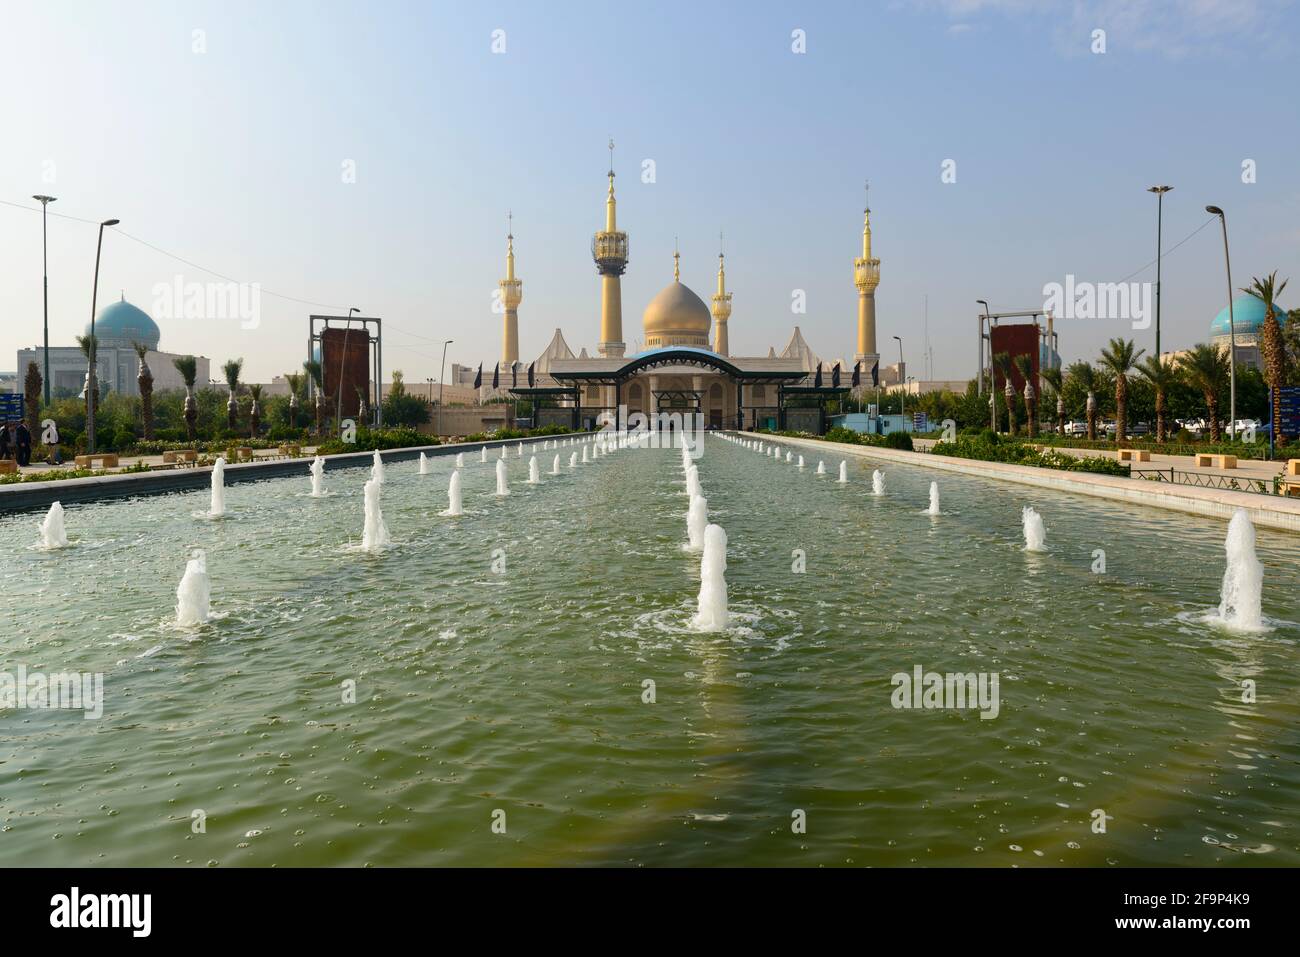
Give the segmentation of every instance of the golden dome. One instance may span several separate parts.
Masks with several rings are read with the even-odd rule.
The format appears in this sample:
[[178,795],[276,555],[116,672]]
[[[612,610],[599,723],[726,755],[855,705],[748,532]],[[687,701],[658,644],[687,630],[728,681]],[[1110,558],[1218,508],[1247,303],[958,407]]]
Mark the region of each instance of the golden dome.
[[685,345],[708,348],[711,320],[709,308],[703,300],[687,286],[675,279],[652,299],[644,311],[643,322],[647,348],[655,348],[672,345]]

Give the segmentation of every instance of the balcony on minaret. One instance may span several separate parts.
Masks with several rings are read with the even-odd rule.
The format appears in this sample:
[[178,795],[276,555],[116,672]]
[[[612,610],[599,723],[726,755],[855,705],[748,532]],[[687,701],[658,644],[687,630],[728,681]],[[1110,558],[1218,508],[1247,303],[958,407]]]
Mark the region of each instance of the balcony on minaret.
[[618,231],[600,231],[593,235],[591,247],[593,259],[602,275],[612,275],[621,276],[625,270],[629,252],[628,236],[626,232]]
[[712,295],[712,314],[715,320],[720,321],[726,321],[730,316],[732,312],[732,307],[731,303],[732,297],[732,293],[720,293]]
[[874,291],[880,280],[880,260],[860,257],[854,260],[855,285],[861,293]]
[[503,306],[508,311],[517,309],[522,300],[522,280],[516,279],[504,279],[499,281]]

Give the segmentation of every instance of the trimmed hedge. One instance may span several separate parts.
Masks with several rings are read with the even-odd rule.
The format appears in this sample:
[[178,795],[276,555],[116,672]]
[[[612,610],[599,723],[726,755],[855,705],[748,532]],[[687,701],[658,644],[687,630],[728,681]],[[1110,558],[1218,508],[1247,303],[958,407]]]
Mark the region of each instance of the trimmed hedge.
[[1130,477],[1130,467],[1111,459],[1094,457],[1078,457],[1051,449],[1043,451],[1024,442],[1009,441],[1003,436],[996,442],[989,442],[983,438],[959,437],[956,441],[936,443],[931,450],[932,454],[1061,470]]

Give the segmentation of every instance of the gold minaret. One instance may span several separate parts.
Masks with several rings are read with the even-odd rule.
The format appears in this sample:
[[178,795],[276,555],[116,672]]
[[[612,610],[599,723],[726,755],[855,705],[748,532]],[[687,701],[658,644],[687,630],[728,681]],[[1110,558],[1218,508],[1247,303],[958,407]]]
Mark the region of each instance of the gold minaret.
[[864,222],[861,257],[854,260],[855,285],[859,294],[856,360],[875,360],[878,356],[876,334],[875,290],[880,280],[880,260],[872,257],[869,218],[869,201],[864,211]]
[[508,246],[506,261],[506,277],[498,282],[505,311],[503,339],[503,366],[508,368],[518,361],[519,356],[518,341],[518,307],[522,300],[522,281],[516,278],[512,228],[512,214],[509,215]]
[[724,256],[721,246],[722,237],[720,233],[719,267],[717,277],[717,291],[712,298],[712,312],[715,322],[714,352],[722,356],[729,356],[729,340],[727,323],[732,311],[731,300],[733,295],[726,291],[725,282]]
[[625,270],[628,257],[628,238],[626,233],[617,230],[614,185],[613,154],[614,144],[612,138],[609,143],[610,157],[605,229],[594,234],[592,242],[592,254],[602,281],[602,300],[601,333],[598,350],[602,356],[620,358],[624,356],[626,347],[622,335],[621,294],[621,276]]

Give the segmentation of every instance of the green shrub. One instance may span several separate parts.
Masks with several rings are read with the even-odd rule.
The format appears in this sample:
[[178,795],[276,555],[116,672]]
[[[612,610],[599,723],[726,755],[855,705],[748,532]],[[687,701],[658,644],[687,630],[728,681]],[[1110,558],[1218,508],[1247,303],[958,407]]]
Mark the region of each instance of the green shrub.
[[358,429],[353,443],[345,443],[337,439],[331,439],[321,443],[317,449],[319,455],[427,446],[442,444],[436,437],[405,427],[375,429],[363,428]]
[[933,454],[951,456],[977,460],[1081,472],[1129,477],[1130,467],[1108,458],[1092,457],[1078,457],[1052,449],[1042,450],[1025,442],[1011,441],[1000,438],[996,443],[959,437],[955,442],[939,442],[930,450]]
[[896,431],[886,434],[883,444],[887,447],[892,449],[913,451],[913,442],[910,434],[902,431]]

